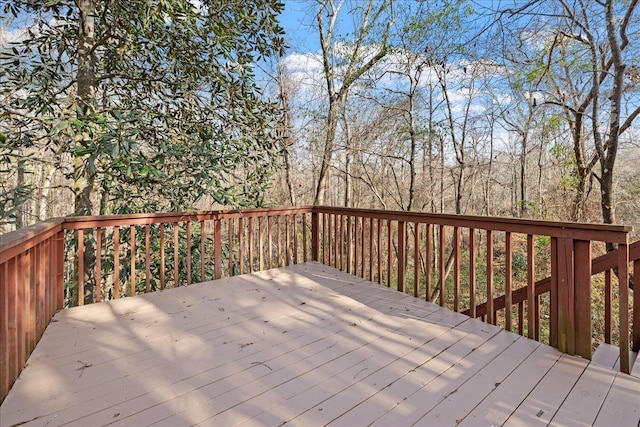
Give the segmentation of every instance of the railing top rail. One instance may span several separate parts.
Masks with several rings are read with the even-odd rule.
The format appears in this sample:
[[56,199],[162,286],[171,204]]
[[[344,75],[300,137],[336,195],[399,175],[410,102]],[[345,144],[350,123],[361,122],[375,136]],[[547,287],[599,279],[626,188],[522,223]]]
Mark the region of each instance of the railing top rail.
[[62,225],[64,222],[64,218],[54,218],[33,225],[0,235],[0,264],[5,262],[20,253],[28,249],[49,238],[54,234],[62,229]]
[[370,218],[376,218],[401,221],[465,227],[488,230],[513,232],[526,234],[543,235],[552,237],[578,239],[617,243],[628,243],[631,226],[602,224],[579,223],[521,219],[447,214],[442,214],[351,208],[323,206],[314,206],[313,212],[331,214],[354,215]]
[[269,208],[257,208],[226,210],[170,213],[134,214],[95,216],[83,216],[65,217],[63,227],[66,229],[81,229],[110,226],[135,225],[141,225],[161,223],[170,223],[190,221],[212,220],[222,218],[243,218],[286,215],[306,213],[312,212],[312,206],[303,206],[301,207]]

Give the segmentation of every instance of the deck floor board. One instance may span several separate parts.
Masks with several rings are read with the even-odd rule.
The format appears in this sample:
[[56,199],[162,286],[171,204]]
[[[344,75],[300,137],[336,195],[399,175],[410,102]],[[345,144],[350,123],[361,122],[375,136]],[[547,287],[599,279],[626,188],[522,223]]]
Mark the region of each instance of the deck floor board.
[[465,425],[590,425],[637,425],[640,421],[640,380],[559,352],[547,346],[315,262],[297,265],[61,311],[56,315],[0,409],[0,426],[191,426],[227,426],[330,425],[334,426]]

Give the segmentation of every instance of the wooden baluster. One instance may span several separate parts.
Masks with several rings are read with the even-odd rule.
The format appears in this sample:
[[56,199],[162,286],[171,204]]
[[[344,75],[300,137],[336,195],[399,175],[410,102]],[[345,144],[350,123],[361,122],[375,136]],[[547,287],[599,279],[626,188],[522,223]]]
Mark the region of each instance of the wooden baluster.
[[217,217],[214,220],[214,271],[215,279],[220,279],[222,276],[222,222],[221,218]]
[[399,221],[398,224],[398,277],[397,290],[401,292],[405,292],[405,284],[406,280],[405,276],[406,270],[406,223],[405,221]]
[[505,328],[508,332],[512,330],[512,260],[513,256],[512,249],[512,239],[511,232],[506,232],[505,235]]
[[533,339],[535,338],[535,330],[537,326],[535,323],[535,308],[534,304],[535,294],[535,257],[534,240],[533,235],[529,234],[527,237],[527,310],[528,338]]
[[345,246],[344,223],[344,219],[341,214],[339,217],[339,242],[340,246],[339,250],[340,256],[339,269],[343,271],[346,269],[344,254]]
[[360,277],[364,278],[365,277],[366,263],[366,250],[365,252],[366,244],[366,234],[365,219],[366,218],[362,217],[361,224],[361,248],[360,252],[361,260],[361,273]]
[[227,220],[228,250],[228,277],[234,276],[234,261],[233,257],[234,249],[233,250],[234,244],[234,218],[228,218]]
[[165,232],[165,226],[164,222],[159,224],[160,244],[160,288],[163,290],[165,287]]
[[96,294],[96,302],[102,302],[102,276],[101,267],[102,245],[102,228],[97,226],[96,231],[96,247],[95,251],[96,256],[95,267]]
[[244,274],[244,236],[245,232],[244,227],[244,222],[241,216],[238,220],[238,270],[240,275]]
[[535,317],[534,321],[536,326],[535,331],[535,335],[534,339],[537,341],[541,340],[540,339],[540,305],[539,296],[536,295],[534,299],[534,309]]
[[135,297],[136,291],[136,243],[135,239],[136,235],[136,230],[134,225],[130,225],[130,250],[131,254],[130,261],[130,295]]
[[609,269],[604,272],[605,278],[604,301],[604,337],[605,343],[611,344],[612,316],[611,304],[612,300],[612,284],[611,280],[612,276],[612,271]]
[[518,305],[518,334],[522,336],[524,335],[524,302],[519,302]]
[[445,254],[446,256],[446,238],[445,225],[440,225],[440,243],[439,241],[440,249],[440,255],[439,259],[440,263],[439,268],[439,278],[440,306],[445,307],[445,289],[446,259]]
[[342,239],[341,230],[341,215],[336,214],[334,217],[334,234],[335,232],[334,241],[335,245],[334,246],[334,258],[335,256],[334,266],[336,269],[340,269],[341,261],[341,255],[340,251]]
[[461,237],[460,227],[454,227],[454,311],[458,312],[460,309],[460,283],[461,253],[460,243]]
[[352,216],[347,216],[346,225],[347,229],[346,230],[346,248],[347,252],[346,265],[346,272],[351,273],[352,250],[351,239],[352,231],[351,220]]
[[[259,267],[260,271],[264,271],[264,251],[262,229],[262,223],[265,217],[258,217],[257,226],[258,232],[259,260]],[[306,229],[304,226],[304,213],[303,216],[303,234],[304,232],[303,242],[304,256],[306,262],[306,255],[307,257],[306,248]]]
[[191,241],[191,222],[189,219],[186,223],[186,239],[187,259],[186,263],[187,271],[187,285],[190,285],[192,282],[192,265],[191,267],[192,262]]
[[353,235],[354,247],[353,251],[354,255],[353,270],[353,275],[358,276],[359,257],[359,221],[360,217],[354,216]]
[[271,217],[267,216],[266,218],[267,222],[267,229],[268,257],[268,261],[269,269],[273,269],[273,247],[272,234]]
[[120,242],[119,231],[119,227],[115,226],[113,231],[114,251],[114,298],[117,299],[121,297],[120,280],[120,264],[119,266],[120,259],[119,248]]
[[426,229],[426,266],[425,277],[426,281],[425,286],[425,299],[429,302],[431,298],[432,286],[431,287],[432,282],[431,278],[432,272],[432,263],[433,253],[432,244],[433,228],[432,224],[427,224]]
[[[254,226],[253,224],[254,220],[251,216],[248,220],[248,246],[249,268],[249,272],[252,273],[254,272],[254,263],[253,259],[254,255],[254,240],[253,242],[254,234]],[[295,235],[295,230],[294,233]]]
[[277,252],[276,256],[277,260],[277,267],[281,267],[282,265],[282,256],[281,237],[280,216],[276,216],[275,218],[276,230],[276,248]]
[[328,214],[322,214],[322,256],[323,264],[327,265],[328,263],[327,254],[328,256],[328,245],[327,241],[328,237],[327,223],[328,219]]
[[145,269],[146,273],[145,282],[145,292],[150,292],[151,290],[150,279],[151,281],[150,260],[150,224],[146,224],[145,227]]
[[308,259],[307,238],[307,234],[306,217],[307,217],[306,213],[304,213],[300,216],[302,216],[302,220],[303,240],[303,258],[304,262],[306,262],[310,259]]
[[293,250],[294,250],[293,255],[293,262],[294,264],[298,264],[298,252],[299,254],[298,237],[297,229],[298,215],[294,213],[293,218],[293,243],[294,247]]
[[633,294],[633,310],[632,341],[631,345],[634,352],[640,352],[640,259],[636,259],[633,263],[634,275],[634,284],[635,286]]
[[382,261],[381,263],[382,257],[382,248],[381,244],[382,230],[383,221],[380,217],[377,220],[377,267],[378,283],[382,285]]
[[290,230],[289,217],[290,216],[287,215],[283,216],[285,227],[285,265],[288,266],[290,265],[290,257],[291,253],[290,246]]
[[414,225],[414,252],[413,257],[414,263],[414,269],[413,273],[414,277],[414,290],[413,294],[415,298],[419,296],[420,274],[420,262],[419,258],[420,240],[420,224],[416,222]]
[[180,287],[179,278],[179,222],[174,222],[173,225],[173,235],[174,257],[174,287]]
[[469,267],[470,299],[470,318],[476,318],[476,260],[475,237],[475,229],[471,228],[469,230]]
[[486,245],[486,284],[486,294],[487,298],[486,305],[487,322],[491,324],[495,324],[493,297],[493,272],[494,274],[493,265],[493,235],[492,230],[487,230],[486,235],[487,242]]
[[374,237],[374,220],[372,216],[369,220],[369,273],[368,280],[372,282],[373,281],[374,255],[373,247]]
[[77,289],[77,305],[80,306],[84,305],[84,230],[80,228],[77,232],[78,246],[77,256],[78,262]]
[[328,252],[328,261],[327,265],[331,266],[335,264],[333,264],[333,260],[335,240],[335,214],[327,214],[328,234],[327,248]]
[[387,286],[391,288],[392,276],[392,220],[387,220],[387,278]]
[[200,261],[201,267],[200,278],[200,282],[206,281],[205,274],[205,244],[206,234],[205,221],[200,219]]

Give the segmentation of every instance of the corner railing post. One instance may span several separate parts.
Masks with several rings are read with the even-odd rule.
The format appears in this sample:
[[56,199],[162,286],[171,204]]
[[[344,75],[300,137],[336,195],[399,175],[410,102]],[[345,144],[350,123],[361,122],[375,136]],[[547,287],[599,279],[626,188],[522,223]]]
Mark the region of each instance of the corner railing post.
[[592,273],[591,262],[591,241],[574,240],[574,283],[576,342],[576,354],[586,359],[591,360],[592,337],[591,333],[592,329],[591,302],[591,277]]
[[573,355],[575,354],[575,328],[574,305],[574,281],[573,277],[574,273],[573,262],[573,243],[571,239],[563,238],[557,238],[556,258],[551,261],[555,264],[556,270],[557,284],[552,284],[551,289],[557,289],[558,318],[557,329],[558,350]]
[[311,255],[313,261],[319,261],[319,213],[314,210],[311,215]]
[[630,374],[630,356],[629,352],[630,348],[629,335],[629,295],[628,278],[629,248],[627,242],[619,244],[618,251],[619,307],[619,317],[620,333],[619,337],[620,359],[620,372]]

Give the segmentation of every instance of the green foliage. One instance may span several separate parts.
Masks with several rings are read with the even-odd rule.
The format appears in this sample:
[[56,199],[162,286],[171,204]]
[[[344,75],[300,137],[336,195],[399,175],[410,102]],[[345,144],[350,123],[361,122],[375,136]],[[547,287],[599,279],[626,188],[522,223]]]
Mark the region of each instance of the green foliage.
[[24,150],[23,141],[29,141],[35,148],[56,156],[55,161],[61,164],[80,158],[81,175],[95,183],[94,187],[108,193],[109,209],[115,211],[141,211],[153,204],[159,209],[182,209],[192,206],[205,195],[224,205],[258,205],[273,167],[271,159],[277,147],[276,127],[280,116],[276,105],[264,101],[255,83],[254,64],[268,57],[282,54],[284,49],[283,31],[276,20],[284,5],[278,0],[203,2],[199,9],[187,0],[96,2],[95,37],[88,59],[97,85],[90,101],[78,98],[79,34],[80,11],[74,1],[38,2],[26,0],[0,2],[6,14],[34,17],[23,38],[1,51],[0,96],[7,100],[0,108],[1,157]]

